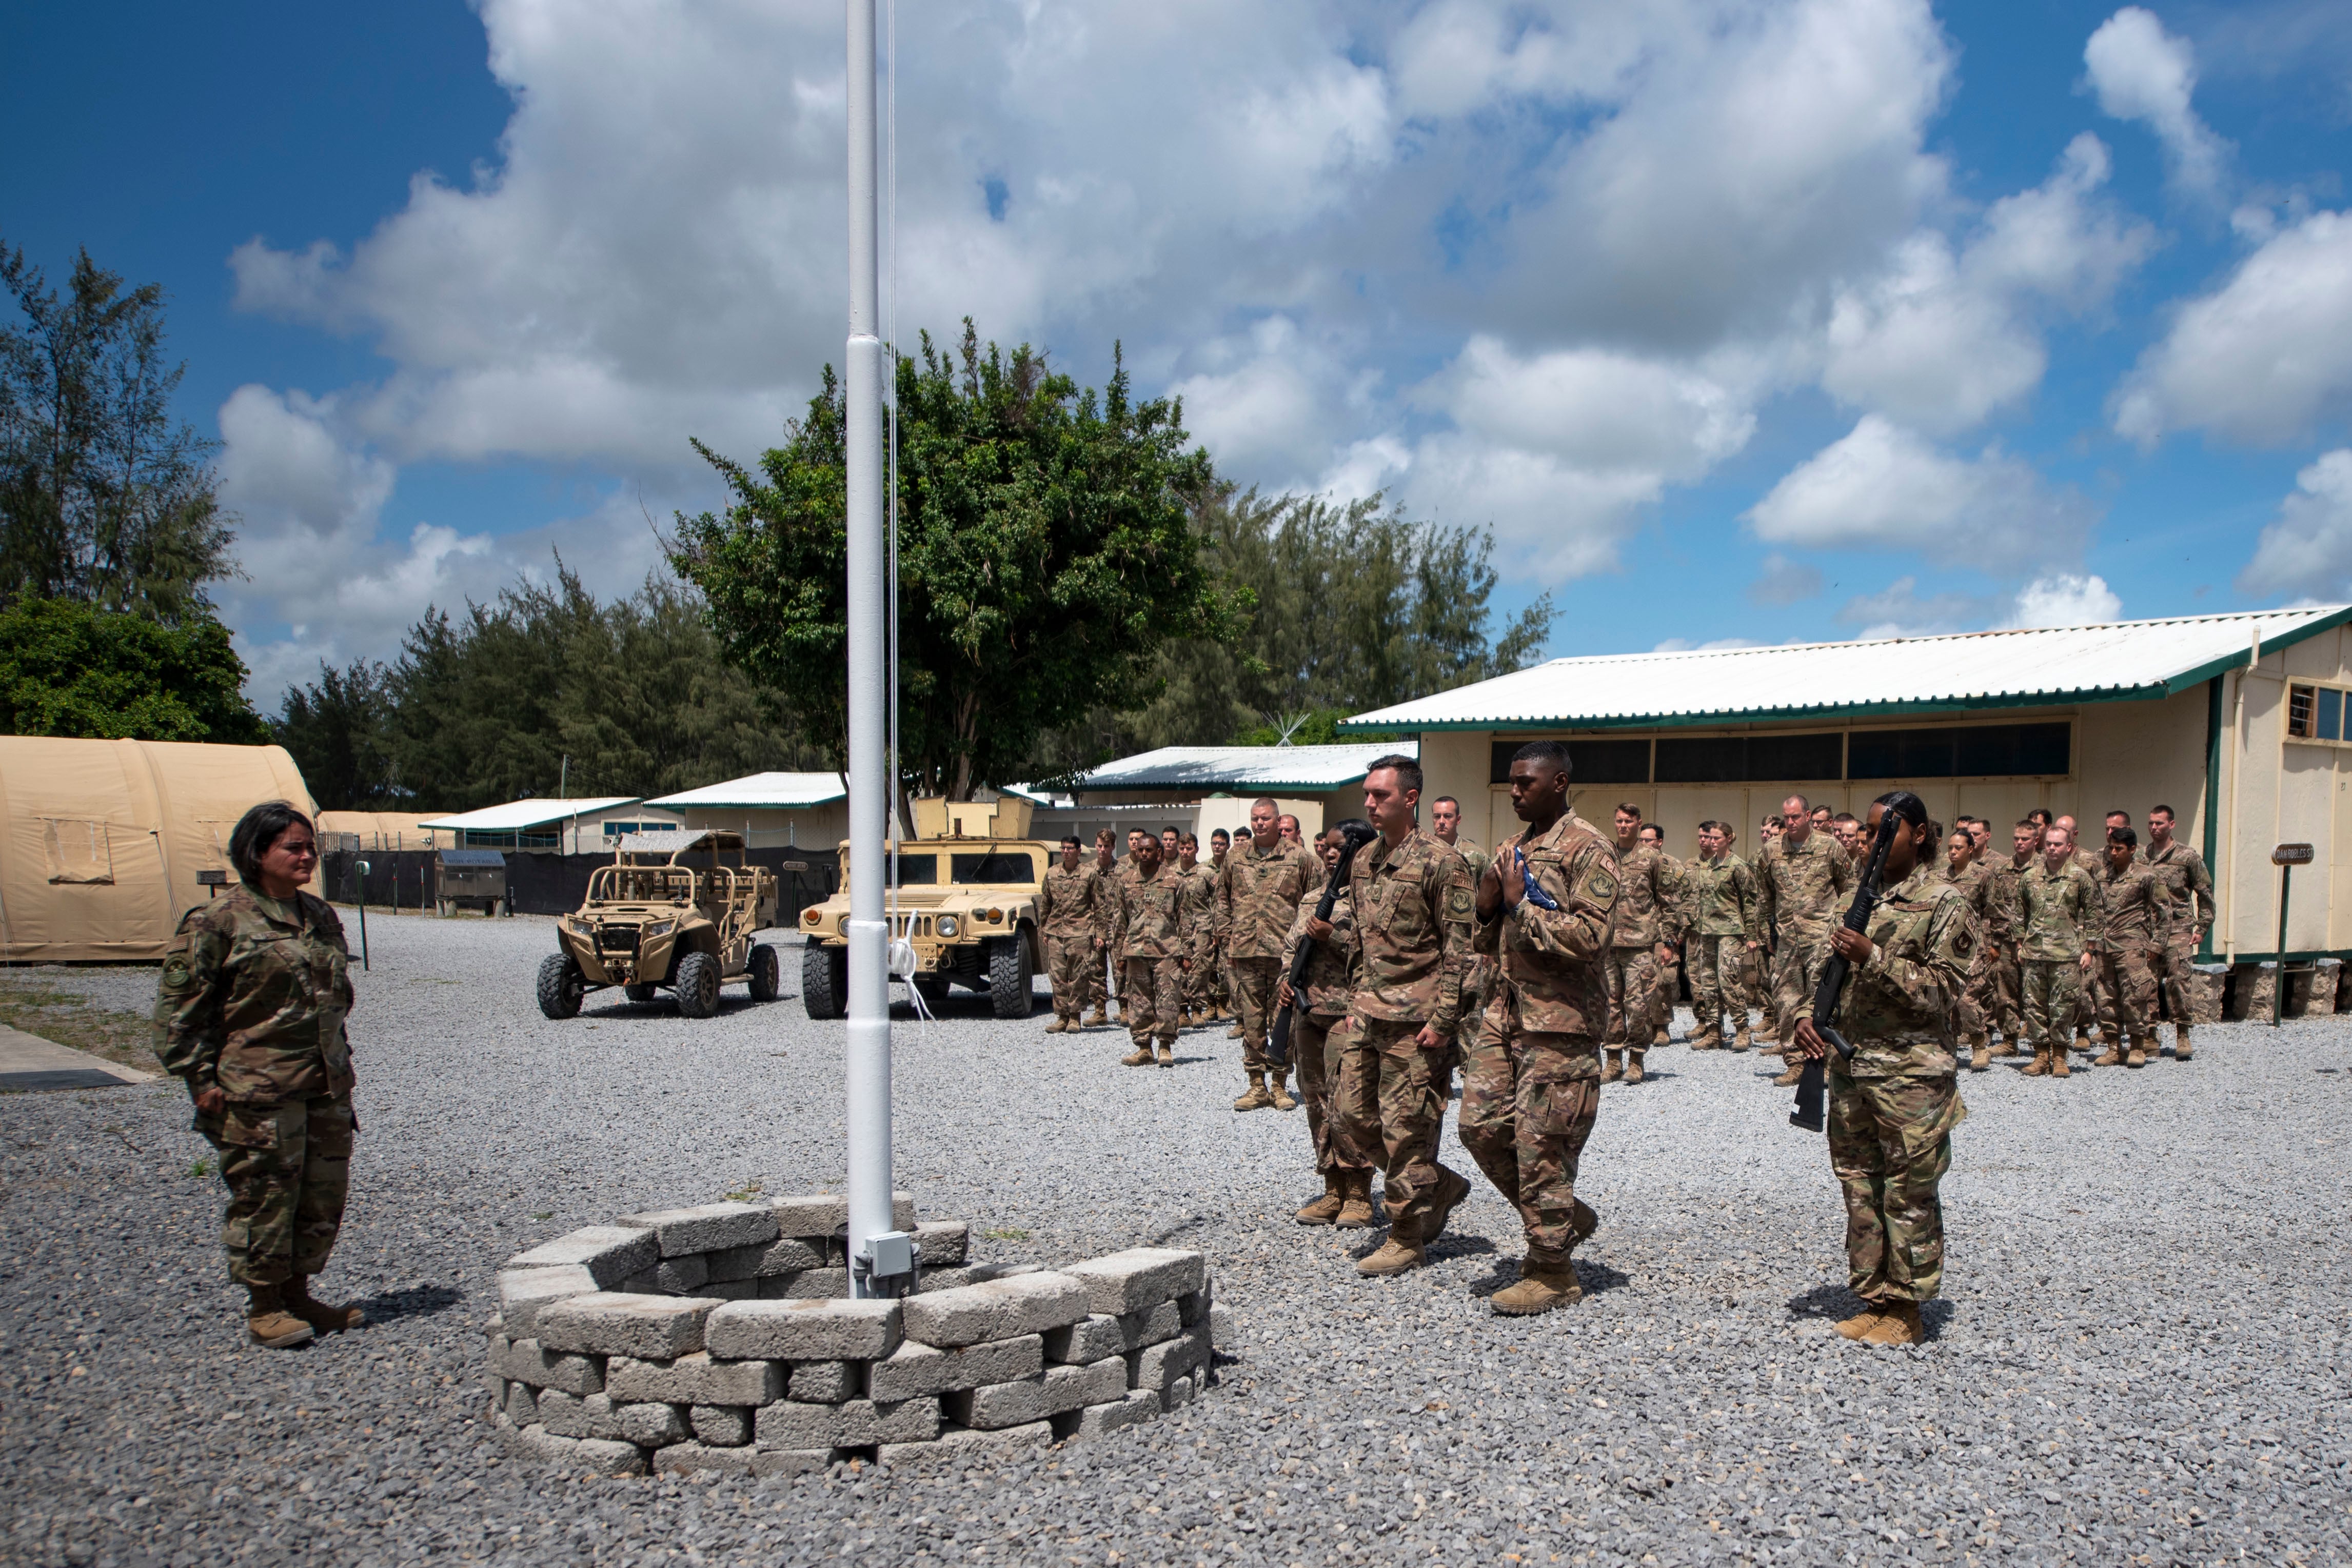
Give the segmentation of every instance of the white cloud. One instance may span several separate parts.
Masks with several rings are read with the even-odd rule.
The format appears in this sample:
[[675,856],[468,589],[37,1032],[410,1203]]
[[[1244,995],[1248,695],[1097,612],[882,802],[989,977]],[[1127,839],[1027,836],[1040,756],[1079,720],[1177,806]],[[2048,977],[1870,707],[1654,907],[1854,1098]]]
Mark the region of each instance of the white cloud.
[[1823,588],[1822,573],[1812,565],[1792,561],[1778,552],[1768,555],[1757,580],[1750,583],[1746,593],[1752,601],[1762,604],[1776,605],[1798,602],[1819,595]]
[[1762,643],[1750,639],[1733,637],[1699,642],[1680,638],[1670,638],[1654,645],[1653,652],[1707,651],[1733,650],[1766,646]]
[[2042,628],[2074,626],[2115,621],[2122,614],[2122,601],[2101,576],[2075,573],[2058,573],[2035,579],[2017,592],[2007,618],[2000,623],[2003,628]]
[[2145,353],[2116,395],[2113,418],[2117,432],[2147,446],[2173,431],[2197,427],[2249,445],[2273,445],[2294,441],[2322,418],[2339,413],[2352,389],[2352,219],[2341,213],[2319,211],[2275,235],[2246,259],[2222,287],[2183,307],[2165,338]]
[[2194,52],[2189,41],[2166,32],[2158,17],[2142,6],[2127,6],[2113,14],[2091,37],[2084,51],[2088,78],[2103,111],[2115,118],[2146,124],[2164,147],[2172,181],[2183,191],[2209,201],[2219,199],[2231,148],[2200,119],[2191,103],[2196,79]]
[[1877,593],[1858,596],[1849,601],[1838,612],[1840,622],[1860,626],[1856,638],[1866,641],[1895,637],[1938,634],[1968,630],[1979,625],[1991,611],[1994,602],[1981,596],[1955,591],[1921,596],[1916,577],[1906,575]]
[[2298,473],[2295,491],[2283,499],[2277,519],[2263,528],[2252,557],[2238,577],[2238,587],[2247,594],[2305,594],[2342,592],[2352,580],[2352,449],[2338,448],[2324,455]]
[[2031,465],[1991,445],[1973,459],[1954,456],[1877,414],[1868,414],[1849,434],[1791,470],[1746,516],[1759,537],[1770,543],[1811,548],[1915,549],[1941,563],[1990,563],[1996,571],[2018,561],[2076,559],[2096,517],[2088,504],[2074,491],[2051,488]]

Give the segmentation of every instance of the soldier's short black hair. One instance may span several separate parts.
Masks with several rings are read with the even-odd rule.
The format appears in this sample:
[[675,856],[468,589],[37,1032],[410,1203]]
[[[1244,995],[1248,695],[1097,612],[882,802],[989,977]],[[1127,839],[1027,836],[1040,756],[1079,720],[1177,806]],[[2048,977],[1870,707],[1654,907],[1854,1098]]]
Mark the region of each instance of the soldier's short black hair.
[[2111,809],[2105,813],[2105,818],[2108,820],[2120,817],[2127,823],[2131,821],[2131,815],[2128,811],[2119,809]]
[[1874,800],[1873,804],[1884,807],[1887,814],[1898,816],[1915,827],[1934,827],[1921,799],[1910,790],[1896,789],[1886,792]]
[[1229,831],[1222,827],[1212,831],[1211,838],[1212,841],[1223,840],[1230,845],[1231,840],[1231,835]]
[[1450,795],[1441,795],[1432,801],[1433,810],[1436,804],[1454,804],[1458,810],[1460,804],[1458,799]]
[[2046,827],[2054,823],[2054,817],[2047,809],[2036,808],[2027,813],[2029,822],[2037,826]]
[[1850,812],[1841,810],[1834,813],[1832,818],[1832,822],[1858,822],[1862,821]]
[[2109,844],[2119,844],[2128,849],[2137,849],[2137,840],[2135,831],[2128,827],[2108,830],[2106,837]]
[[1367,778],[1371,773],[1382,770],[1392,770],[1397,774],[1401,789],[1418,792],[1423,786],[1423,772],[1417,758],[1399,753],[1390,753],[1374,759],[1367,768]]
[[1718,821],[1710,819],[1703,821],[1698,824],[1697,831],[1703,832],[1719,831],[1722,825]]
[[1803,814],[1809,814],[1812,808],[1808,797],[1801,793],[1792,793],[1783,799],[1781,803],[1784,809],[1790,801],[1796,801],[1803,810]]
[[2177,814],[2169,805],[2160,803],[2150,808],[2149,814],[2151,818],[2156,814],[2160,812],[2168,818],[2177,820]]
[[1655,821],[1644,821],[1638,831],[1638,834],[1655,834],[1659,841],[1663,842],[1664,835],[1663,826]]
[[243,882],[258,887],[262,858],[289,829],[299,824],[316,835],[316,827],[310,817],[287,800],[279,800],[257,804],[242,815],[231,833],[227,854]]
[[1565,742],[1555,739],[1541,739],[1522,744],[1513,754],[1512,762],[1525,760],[1543,762],[1554,768],[1562,775],[1572,777],[1572,764],[1569,747]]
[[1066,834],[1060,841],[1066,847],[1081,847],[1081,841],[1076,834]]

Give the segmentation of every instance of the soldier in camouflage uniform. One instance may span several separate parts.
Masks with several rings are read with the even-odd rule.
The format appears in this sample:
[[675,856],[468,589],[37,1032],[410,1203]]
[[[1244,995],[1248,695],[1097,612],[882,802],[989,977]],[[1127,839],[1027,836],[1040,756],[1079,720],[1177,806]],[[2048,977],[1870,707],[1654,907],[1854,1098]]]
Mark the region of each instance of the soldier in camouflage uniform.
[[1841,1336],[1874,1345],[1917,1345],[1925,1338],[1918,1305],[1938,1295],[1945,1254],[1939,1183],[1950,1164],[1950,1132],[1969,1114],[1957,1091],[1956,1018],[1982,935],[1965,894],[1929,865],[1935,844],[1923,803],[1908,790],[1879,797],[1860,841],[1868,844],[1890,812],[1898,821],[1885,867],[1883,894],[1864,933],[1836,926],[1827,945],[1853,966],[1838,1016],[1841,1031],[1855,1050],[1851,1060],[1829,1050],[1808,1015],[1796,1027],[1795,1055],[1828,1061],[1828,1145],[1845,1199],[1850,1288],[1864,1301],[1863,1312],[1836,1325]]
[[1463,982],[1468,967],[1474,895],[1466,864],[1454,851],[1414,826],[1422,770],[1411,757],[1391,756],[1375,760],[1364,779],[1367,815],[1382,835],[1359,851],[1349,872],[1360,949],[1333,1110],[1348,1136],[1381,1164],[1391,1230],[1387,1243],[1356,1265],[1363,1276],[1393,1274],[1419,1266],[1470,1183],[1436,1160]]
[[1282,841],[1276,825],[1278,810],[1272,799],[1260,799],[1250,807],[1251,839],[1232,850],[1217,885],[1216,916],[1224,931],[1244,1044],[1244,1065],[1249,1087],[1233,1106],[1241,1113],[1276,1106],[1290,1100],[1282,1082],[1287,1068],[1274,1066],[1264,1052],[1275,1007],[1280,954],[1301,901],[1324,881],[1321,864],[1309,850]]
[[1206,864],[1212,895],[1211,929],[1208,935],[1209,954],[1207,984],[1210,1007],[1206,1020],[1211,1022],[1234,1018],[1230,974],[1221,909],[1216,897],[1216,888],[1230,852],[1232,836],[1225,829],[1217,829],[1211,834],[1211,853]]
[[[1813,828],[1804,796],[1792,796],[1783,802],[1783,829],[1763,851],[1756,868],[1764,925],[1772,934],[1775,951],[1772,982],[1773,1004],[1781,1052],[1785,1059],[1800,1019],[1810,1016],[1812,994],[1828,954],[1829,935],[1856,879],[1853,864],[1831,836]],[[1792,1060],[1774,1084],[1787,1088],[1797,1082],[1801,1069]]]
[[2172,907],[2173,924],[2157,960],[2164,1003],[2174,1021],[2176,1061],[2190,1060],[2196,952],[2216,913],[2212,880],[2198,851],[2172,838],[2176,817],[2170,806],[2159,804],[2150,810],[2147,862],[2164,883]]
[[1102,966],[1101,911],[1097,908],[1100,878],[1097,869],[1083,859],[1080,841],[1073,834],[1063,839],[1061,859],[1047,870],[1040,890],[1038,910],[1051,985],[1055,1017],[1045,1032],[1076,1031],[1090,989],[1088,975]]
[[[1300,904],[1281,956],[1276,1000],[1292,1014],[1287,1044],[1307,1112],[1317,1169],[1325,1183],[1324,1196],[1298,1210],[1295,1218],[1303,1225],[1360,1228],[1372,1223],[1371,1162],[1337,1124],[1329,1110],[1335,1062],[1345,1051],[1344,1027],[1351,998],[1359,943],[1349,887],[1339,888],[1329,922],[1318,919],[1319,892]],[[1328,873],[1340,864],[1343,822],[1318,837],[1314,845]],[[1300,941],[1312,943],[1303,992],[1295,992],[1288,976]]]
[[[1475,887],[1492,858],[1479,844],[1461,834],[1461,806],[1455,797],[1443,796],[1432,804],[1432,834],[1464,857]],[[1474,953],[1464,986],[1461,1019],[1453,1056],[1454,1065],[1458,1067],[1477,1030],[1490,979],[1491,966],[1484,956]]]
[[1723,1019],[1727,1012],[1735,1027],[1731,1050],[1744,1051],[1751,1046],[1744,977],[1749,953],[1761,946],[1760,902],[1753,872],[1743,861],[1729,852],[1724,824],[1711,820],[1700,824],[1700,856],[1689,863],[1684,873],[1685,939],[1696,1023],[1691,1041],[1693,1050],[1721,1050]]
[[1097,833],[1095,862],[1097,882],[1096,897],[1097,956],[1089,968],[1087,999],[1090,1009],[1083,1023],[1087,1027],[1107,1026],[1110,1021],[1107,1005],[1112,994],[1106,973],[1119,967],[1109,946],[1110,911],[1114,883],[1119,869],[1115,852],[1116,836],[1106,828]]
[[1156,1039],[1158,1066],[1174,1066],[1173,1046],[1181,1016],[1183,971],[1192,946],[1192,905],[1183,878],[1175,866],[1162,862],[1160,840],[1145,833],[1129,859],[1129,873],[1118,883],[1112,916],[1113,946],[1123,965],[1125,982],[1123,1009],[1135,1050],[1121,1063],[1131,1066],[1152,1065]]
[[1520,747],[1509,767],[1513,805],[1526,830],[1503,844],[1477,885],[1475,946],[1495,964],[1495,985],[1467,1056],[1458,1129],[1463,1144],[1521,1218],[1527,1246],[1519,1281],[1491,1297],[1490,1308],[1501,1315],[1528,1315],[1578,1301],[1582,1294],[1570,1253],[1599,1228],[1599,1216],[1574,1192],[1581,1155],[1597,1118],[1609,1004],[1604,967],[1619,883],[1615,851],[1607,838],[1568,809],[1570,755],[1562,743],[1541,740]]
[[2022,933],[2021,878],[2039,859],[2042,830],[2039,825],[2021,819],[2012,829],[2012,850],[2009,856],[1989,860],[1989,876],[1993,885],[1992,900],[2005,922],[1998,935],[1988,933],[1993,955],[1990,964],[1992,1007],[1989,1020],[1997,1024],[2003,1040],[2000,1054],[2018,1055],[2026,1053],[2021,946]]
[[1990,978],[1992,953],[2004,924],[1998,912],[1998,893],[1990,869],[1976,857],[1976,838],[1963,827],[1951,833],[1946,842],[1946,862],[1937,874],[1961,891],[1986,937],[1978,944],[1956,1022],[1960,1042],[1971,1051],[1969,1065],[1974,1071],[1990,1070]]
[[1612,943],[1605,963],[1611,1010],[1603,1082],[1642,1082],[1643,1059],[1654,1031],[1654,997],[1661,965],[1672,959],[1671,943],[1681,936],[1681,890],[1661,851],[1639,839],[1639,809],[1626,803],[1615,811],[1618,885]]
[[165,951],[154,1014],[156,1054],[167,1071],[185,1081],[196,1110],[194,1128],[215,1145],[229,1196],[222,1234],[231,1279],[248,1289],[248,1333],[257,1343],[279,1349],[365,1322],[358,1308],[316,1301],[309,1295],[308,1278],[323,1270],[340,1233],[357,1123],[352,1099],[354,1078],[344,1024],[354,1001],[342,929],[331,905],[301,890],[316,870],[315,831],[307,816],[277,800],[249,810],[233,830],[228,853],[242,880],[223,894],[184,913]]
[[2078,1006],[2082,982],[2096,963],[2100,941],[2100,897],[2088,874],[2074,861],[2074,844],[2065,830],[2054,824],[2043,832],[2043,854],[2020,880],[2022,970],[2026,1027],[2035,1054],[2024,1075],[2070,1077],[2067,1051],[2070,1024]]
[[1654,822],[1644,822],[1640,829],[1640,837],[1659,854],[1676,890],[1676,936],[1665,943],[1666,955],[1659,960],[1655,983],[1651,990],[1652,1023],[1651,1046],[1670,1044],[1673,1013],[1679,1000],[1683,978],[1685,936],[1687,925],[1687,896],[1682,891],[1688,863],[1665,850],[1664,828]]
[[[2084,976],[2078,990],[2071,1026],[2074,1048],[2088,1052],[2095,1041],[2097,1022],[2106,1000],[2101,968],[2095,964]],[[2052,826],[2063,831],[2074,847],[2072,862],[2084,872],[2096,895],[2102,887],[2105,859],[2099,850],[2083,843],[2074,816],[2061,813]]]
[[1188,898],[1192,901],[1192,946],[1186,975],[1183,1022],[1187,1027],[1208,1019],[1210,979],[1214,965],[1214,873],[1198,861],[1199,841],[1196,834],[1186,832],[1181,836],[1177,867],[1186,883]]
[[2137,857],[2137,835],[2128,826],[2110,830],[2100,889],[2103,916],[2101,967],[2111,1010],[2101,1015],[2108,1050],[2094,1065],[2143,1066],[2157,1043],[2157,962],[2174,923],[2167,883],[2146,860]]

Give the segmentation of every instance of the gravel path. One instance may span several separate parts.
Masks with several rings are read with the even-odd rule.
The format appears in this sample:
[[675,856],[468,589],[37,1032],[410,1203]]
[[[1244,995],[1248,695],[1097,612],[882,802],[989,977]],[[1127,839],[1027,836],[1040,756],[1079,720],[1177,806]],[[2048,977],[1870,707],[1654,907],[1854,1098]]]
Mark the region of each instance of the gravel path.
[[[1234,1115],[1238,1047],[1216,1029],[1186,1036],[1176,1072],[1119,1069],[1124,1037],[997,1022],[961,993],[943,1021],[898,1030],[898,1177],[928,1214],[970,1219],[982,1259],[1049,1261],[1160,1239],[1205,1249],[1247,1342],[1204,1400],[1155,1425],[990,1469],[866,1470],[769,1482],[570,1479],[506,1458],[488,1439],[476,1375],[497,1261],[574,1226],[761,1183],[772,1194],[834,1186],[841,1176],[841,1029],[807,1021],[795,999],[698,1023],[600,997],[572,1023],[541,1019],[530,997],[549,921],[375,919],[354,1029],[362,1137],[345,1238],[323,1287],[366,1302],[377,1326],[293,1354],[247,1350],[215,1242],[219,1192],[177,1086],[0,1097],[0,1563],[100,1563],[758,1561],[1118,1563],[1809,1562],[2352,1561],[2343,1361],[2348,1023],[2208,1029],[2196,1062],[2029,1082],[2007,1068],[1963,1080],[1971,1110],[1947,1186],[1950,1264],[1927,1348],[1874,1354],[1826,1334],[1844,1311],[1840,1207],[1821,1141],[1792,1131],[1755,1057],[1656,1051],[1653,1083],[1608,1092],[1581,1188],[1607,1222],[1580,1258],[1588,1301],[1535,1321],[1494,1320],[1481,1302],[1517,1262],[1517,1224],[1483,1182],[1423,1272],[1364,1284],[1348,1264],[1378,1236],[1300,1229],[1287,1217],[1312,1191],[1300,1115]],[[151,971],[42,971],[102,1004],[145,1008]]]

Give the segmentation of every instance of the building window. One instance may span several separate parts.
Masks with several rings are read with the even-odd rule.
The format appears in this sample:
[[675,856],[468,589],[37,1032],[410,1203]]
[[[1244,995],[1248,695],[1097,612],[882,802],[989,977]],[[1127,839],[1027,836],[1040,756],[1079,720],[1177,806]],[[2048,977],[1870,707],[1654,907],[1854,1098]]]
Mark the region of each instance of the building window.
[[1855,730],[1849,738],[1847,777],[1853,779],[2041,776],[2065,776],[2071,767],[2071,725],[2061,723],[1932,727],[1895,730]]
[[[1573,785],[1603,784],[1642,784],[1650,781],[1650,740],[1573,739],[1568,741]],[[1490,782],[1496,785],[1508,784],[1511,760],[1520,747],[1532,737],[1493,741],[1491,745]]]
[[1833,780],[1842,778],[1844,737],[1835,732],[1817,734],[1732,736],[1706,737],[1661,737],[1657,743],[1655,780],[1660,783],[1773,782],[1804,780]]
[[2290,739],[2326,743],[2343,744],[2347,741],[2346,723],[2347,691],[2338,687],[2294,683],[2289,686],[2285,732]]

